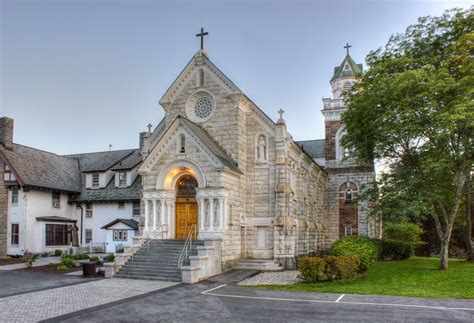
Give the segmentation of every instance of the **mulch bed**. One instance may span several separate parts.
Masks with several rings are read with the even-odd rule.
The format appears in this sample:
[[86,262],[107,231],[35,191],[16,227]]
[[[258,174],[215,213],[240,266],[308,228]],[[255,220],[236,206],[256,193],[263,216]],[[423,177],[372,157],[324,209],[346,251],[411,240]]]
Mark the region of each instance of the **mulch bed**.
[[73,272],[80,271],[82,270],[82,266],[78,267],[74,267],[70,268],[67,272],[58,271],[57,272],[56,267],[50,267],[46,265],[42,266],[38,266],[30,268],[15,269],[18,271],[22,271],[39,272],[46,273],[63,274]]
[[20,257],[14,258],[13,257],[9,260],[4,260],[0,259],[0,266],[5,265],[9,265],[13,264],[24,263],[25,261],[23,257]]

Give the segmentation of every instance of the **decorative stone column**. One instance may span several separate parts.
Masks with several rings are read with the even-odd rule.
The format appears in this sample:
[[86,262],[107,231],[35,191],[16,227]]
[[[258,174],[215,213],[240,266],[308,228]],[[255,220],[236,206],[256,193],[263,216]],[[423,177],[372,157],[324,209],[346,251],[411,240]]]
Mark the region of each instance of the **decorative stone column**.
[[[211,239],[222,239],[222,237],[225,233],[227,228],[228,206],[227,208],[228,191],[222,187],[216,188],[207,188],[198,188],[196,198],[198,202],[199,221],[198,225],[199,229],[199,233],[198,238],[204,240]],[[208,225],[205,225],[205,209],[207,202],[209,205],[209,221]],[[217,200],[219,204],[219,208],[214,213],[214,200]],[[218,225],[214,225],[215,219],[218,219]]]

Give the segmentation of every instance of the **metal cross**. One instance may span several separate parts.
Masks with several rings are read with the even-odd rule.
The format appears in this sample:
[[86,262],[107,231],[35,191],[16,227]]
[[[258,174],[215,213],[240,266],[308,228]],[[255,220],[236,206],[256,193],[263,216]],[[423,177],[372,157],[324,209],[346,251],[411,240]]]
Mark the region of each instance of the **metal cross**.
[[280,108],[281,109],[277,112],[280,114],[280,119],[282,119],[283,114],[285,111],[284,110]]
[[196,34],[196,37],[200,37],[201,39],[201,50],[205,49],[204,48],[204,36],[205,36],[209,34],[208,32],[204,32],[204,28],[201,28],[201,32],[198,34]]
[[150,132],[151,134],[151,128],[153,127],[151,123],[150,122],[147,126],[149,134]]
[[343,47],[346,49],[347,53],[348,57],[349,55],[349,48],[353,47],[348,43],[345,43],[347,44]]

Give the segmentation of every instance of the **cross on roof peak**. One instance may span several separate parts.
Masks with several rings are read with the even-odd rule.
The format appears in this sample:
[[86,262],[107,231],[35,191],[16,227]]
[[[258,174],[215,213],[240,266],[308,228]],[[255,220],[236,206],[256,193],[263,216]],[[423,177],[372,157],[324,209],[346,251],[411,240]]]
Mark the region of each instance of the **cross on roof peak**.
[[150,132],[151,134],[151,128],[153,127],[151,123],[150,122],[147,126],[149,134]]
[[281,107],[278,112],[280,116],[280,120],[281,119],[283,118],[283,113],[285,112]]
[[205,49],[204,48],[204,36],[210,35],[209,34],[208,32],[204,32],[204,28],[201,27],[201,32],[198,34],[196,34],[196,37],[200,37],[201,39],[201,50]]
[[349,56],[349,48],[353,47],[348,43],[345,43],[347,44],[343,47],[345,48],[347,52],[347,56]]

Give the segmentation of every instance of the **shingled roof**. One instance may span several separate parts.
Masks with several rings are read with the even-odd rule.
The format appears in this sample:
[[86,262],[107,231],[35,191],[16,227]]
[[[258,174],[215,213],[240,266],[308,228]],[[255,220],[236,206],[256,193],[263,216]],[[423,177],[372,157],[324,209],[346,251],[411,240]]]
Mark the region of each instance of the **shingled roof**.
[[78,154],[68,155],[64,157],[74,158],[78,159],[80,164],[80,168],[82,172],[102,172],[112,168],[115,165],[130,155],[134,153],[137,149],[129,149],[125,150],[107,151],[99,152]]
[[[119,201],[127,201],[140,200],[141,196],[142,188],[142,183],[141,176],[137,176],[137,177],[130,187],[119,188],[115,186],[115,177],[112,178],[105,188],[97,189],[86,189],[85,186],[82,189],[81,195],[75,199],[76,202],[83,201],[81,202]],[[86,174],[82,174],[82,178],[85,184],[85,178]]]
[[127,225],[131,228],[135,230],[138,230],[138,224],[139,224],[136,220],[132,219],[131,219],[118,218],[100,228],[103,229],[107,229],[117,223],[123,223]]
[[112,167],[112,170],[116,171],[123,170],[129,170],[136,167],[137,166],[143,161],[143,158],[139,149],[136,149],[133,153],[129,155],[120,161]]
[[296,144],[302,148],[311,158],[324,158],[325,156],[325,139],[318,139],[316,140],[315,140],[296,141]]
[[[361,75],[363,70],[363,66],[364,65],[355,63],[355,61],[348,55],[347,55],[339,66],[334,67],[334,74],[332,78],[331,77],[331,81],[337,78],[342,77],[356,76]],[[346,63],[347,62],[350,68],[345,70],[344,67]]]
[[81,180],[78,160],[71,158],[17,144],[13,144],[12,150],[6,149],[0,144],[0,155],[4,157],[7,163],[13,170],[17,176],[20,185],[46,188],[70,192],[81,192]]

